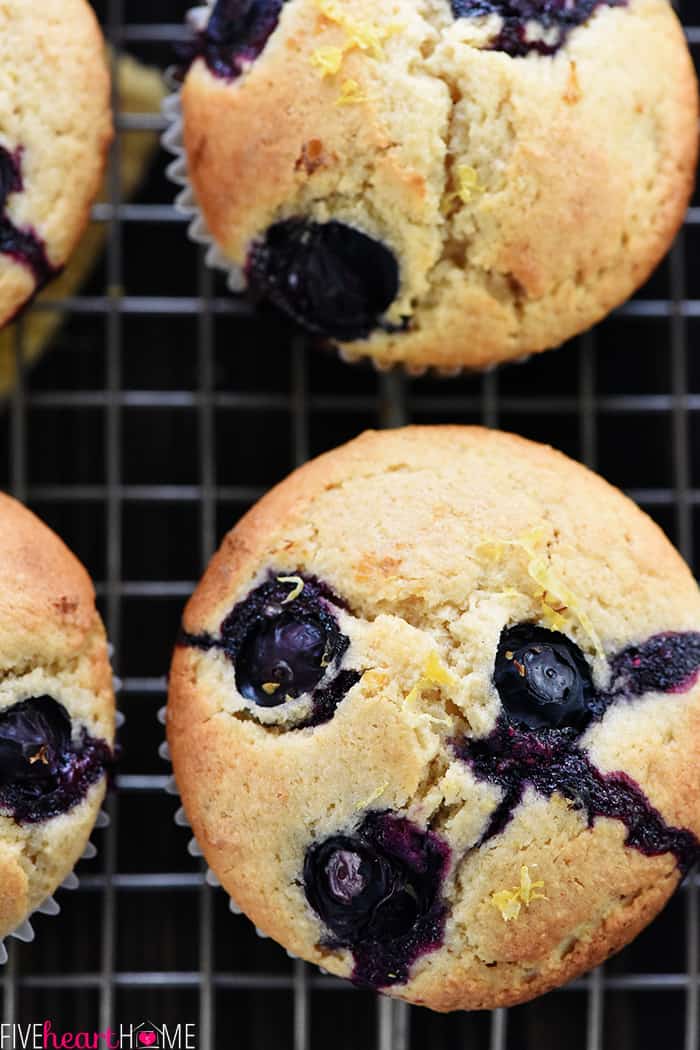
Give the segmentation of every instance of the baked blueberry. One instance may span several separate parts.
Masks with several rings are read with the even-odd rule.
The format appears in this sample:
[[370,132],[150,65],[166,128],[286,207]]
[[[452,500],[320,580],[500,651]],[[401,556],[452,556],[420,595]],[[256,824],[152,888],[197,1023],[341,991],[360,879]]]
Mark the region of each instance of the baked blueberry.
[[213,73],[226,79],[235,79],[259,56],[277,24],[280,11],[285,0],[217,0],[206,27],[199,36],[195,45],[185,57],[189,61],[201,55]]
[[562,46],[573,29],[587,22],[597,9],[602,6],[614,7],[626,5],[627,0],[452,0],[452,8],[455,18],[471,18],[497,14],[502,20],[502,27],[491,43],[491,49],[505,52],[514,57],[521,57],[533,52],[543,55],[552,55]]
[[13,785],[25,785],[30,792],[48,790],[54,782],[71,745],[71,722],[65,708],[51,697],[42,696],[20,702],[0,712],[0,789]]
[[272,225],[261,239],[252,244],[246,264],[246,273],[252,294],[271,303],[309,331],[326,338],[348,341],[364,338],[380,325],[382,316],[396,297],[399,286],[399,268],[395,257],[387,247],[353,227],[336,221],[321,224],[294,217]]
[[221,648],[234,666],[237,688],[241,695],[261,707],[276,707],[304,695],[310,695],[312,702],[309,716],[293,726],[297,729],[319,725],[331,719],[338,704],[362,675],[356,670],[339,668],[350,641],[340,630],[335,613],[344,603],[319,581],[311,577],[271,575],[267,581],[256,588],[234,608],[221,624],[221,640],[208,636],[182,636],[182,644],[205,650]]
[[514,723],[531,729],[572,727],[581,728],[591,716],[594,689],[589,668],[581,651],[575,643],[562,634],[528,623],[503,630],[499,641],[494,672],[494,682],[509,720]]
[[324,658],[328,639],[323,624],[315,617],[300,615],[289,612],[263,619],[245,638],[236,659],[236,681],[240,694],[262,706],[275,706],[313,690],[325,673]]
[[306,855],[304,870],[304,882],[307,898],[313,909],[336,938],[343,943],[354,944],[382,924],[382,906],[392,895],[395,881],[389,862],[359,837],[335,836],[311,848]]
[[334,836],[311,846],[307,852],[304,865],[304,888],[308,902],[332,935],[328,946],[352,948],[355,956],[353,978],[357,983],[374,987],[383,987],[405,980],[409,969],[416,958],[441,944],[446,909],[441,897],[441,888],[449,858],[449,848],[438,836],[390,813],[370,813],[355,834]]
[[90,786],[102,777],[111,762],[111,750],[105,742],[91,737],[83,728],[76,743],[73,739],[71,720],[64,706],[51,697],[46,695],[19,702],[0,712],[0,809],[8,810],[18,823],[37,823],[66,812],[82,800]]

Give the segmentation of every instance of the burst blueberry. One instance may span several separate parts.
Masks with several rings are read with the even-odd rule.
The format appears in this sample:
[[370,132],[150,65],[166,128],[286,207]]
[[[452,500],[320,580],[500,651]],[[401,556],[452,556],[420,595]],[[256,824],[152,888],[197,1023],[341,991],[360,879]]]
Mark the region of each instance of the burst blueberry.
[[349,645],[349,639],[340,631],[336,613],[343,605],[343,601],[321,582],[311,577],[270,575],[268,580],[257,587],[235,606],[220,625],[221,637],[183,635],[182,643],[205,650],[220,648],[235,668],[237,690],[247,699],[262,707],[276,707],[303,695],[311,696],[311,711],[305,719],[292,727],[298,729],[319,725],[330,720],[343,697],[360,680],[361,672],[340,666]]
[[418,957],[437,948],[442,942],[446,910],[441,891],[449,860],[449,848],[437,835],[391,813],[370,813],[354,834],[333,836],[308,848],[304,865],[304,888],[308,902],[331,934],[328,947],[349,947],[356,957],[352,980],[361,985],[379,988],[406,981],[411,966]]
[[203,57],[214,74],[226,79],[236,79],[260,55],[278,22],[281,9],[285,0],[217,0],[207,25],[186,57],[189,62],[199,56]]
[[365,338],[383,324],[382,317],[396,297],[399,287],[399,266],[392,252],[378,241],[351,226],[335,221],[319,224],[295,217],[275,224],[251,248],[246,266],[246,272],[252,294],[271,303],[309,331],[325,338],[348,341]]
[[71,743],[71,721],[64,707],[47,695],[20,702],[0,712],[0,789],[13,785],[25,785],[30,792],[46,790],[54,783]]
[[544,728],[582,727],[590,719],[595,692],[589,668],[581,651],[575,643],[562,634],[531,624],[522,624],[504,630],[500,639],[495,663],[494,682],[509,720],[513,723],[533,729]]
[[[502,21],[501,28],[490,43],[490,49],[504,52],[514,57],[523,57],[533,52],[543,55],[552,55],[565,43],[571,31],[587,22],[599,8],[625,6],[628,0],[451,0],[454,18],[471,18],[498,15]],[[532,32],[535,27],[539,27],[539,32]]]
[[466,738],[455,745],[458,754],[468,763],[477,778],[500,786],[503,794],[481,837],[479,845],[504,832],[529,787],[547,799],[557,793],[585,815],[589,828],[601,817],[620,821],[627,829],[625,845],[651,857],[671,853],[684,876],[700,856],[700,843],[691,830],[669,825],[633,779],[623,771],[600,772],[580,741],[591,720],[600,720],[611,705],[621,700],[634,700],[648,693],[678,694],[690,690],[700,677],[700,635],[696,632],[671,632],[651,637],[639,645],[626,648],[610,658],[611,678],[609,687],[596,694],[582,653],[567,637],[530,624],[523,624],[504,630],[499,645],[494,676],[505,709],[492,732],[486,738]]
[[246,636],[236,660],[236,681],[240,694],[262,706],[274,706],[313,690],[325,674],[324,657],[328,641],[326,630],[319,619],[290,612],[266,618]]
[[82,801],[91,785],[101,778],[111,762],[111,752],[106,742],[93,738],[83,728],[74,741],[71,720],[64,706],[50,696],[43,695],[22,701],[0,711],[0,810],[7,810],[18,823],[37,823],[66,812]]

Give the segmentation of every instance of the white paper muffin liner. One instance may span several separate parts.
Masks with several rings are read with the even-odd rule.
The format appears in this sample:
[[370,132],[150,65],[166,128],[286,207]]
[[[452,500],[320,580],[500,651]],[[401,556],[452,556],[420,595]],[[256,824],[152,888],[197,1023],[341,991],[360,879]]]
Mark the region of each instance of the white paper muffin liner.
[[[57,888],[12,931],[0,940],[0,968],[8,962],[8,952],[5,942],[10,939],[15,939],[23,943],[32,943],[35,939],[35,931],[31,921],[35,915],[58,916],[62,910],[54,895],[60,890],[74,891],[79,887],[80,881],[74,869],[64,879]],[[103,809],[99,809],[91,834],[79,860],[93,860],[98,854],[98,849],[92,840],[92,835],[97,831],[105,829],[110,825],[110,815]],[[119,730],[126,721],[123,713],[117,709],[115,713],[115,729]],[[115,698],[121,690],[121,680],[113,675],[113,686]],[[113,652],[111,645],[109,651],[110,659]]]
[[[181,804],[173,816],[177,828],[192,828],[184,808]],[[188,843],[187,850],[191,857],[206,859],[203,851],[193,834]],[[223,888],[221,883],[214,871],[207,865],[205,873],[205,881],[211,888]],[[180,796],[174,776],[169,776],[165,786],[166,793],[180,800]],[[158,751],[159,757],[164,761],[171,763],[171,758],[167,741],[164,740],[159,746]],[[228,893],[230,913],[247,918],[232,896]],[[165,727],[167,704],[159,709],[157,717],[160,724]],[[268,935],[256,927],[255,932],[262,939],[268,939]]]
[[[243,269],[224,255],[211,234],[190,183],[183,134],[183,119],[179,87],[174,69],[170,69],[165,78],[172,91],[163,101],[162,112],[168,126],[162,136],[162,146],[175,158],[166,169],[167,176],[180,190],[175,199],[175,209],[190,220],[187,230],[189,238],[195,244],[206,247],[205,262],[211,268],[226,274],[226,282],[230,291],[239,295],[247,289]],[[437,378],[452,379],[462,376],[487,374],[499,367],[499,362],[480,368],[465,366],[447,367],[413,364],[409,361],[389,363],[380,361],[368,353],[354,354],[351,349],[329,343],[326,349],[348,365],[360,365],[370,363],[377,373],[383,374],[394,371],[416,378],[429,375]],[[195,32],[206,26],[214,0],[207,0],[206,4],[191,8],[186,15],[186,21]],[[502,363],[523,363],[533,355],[524,355],[515,360]]]

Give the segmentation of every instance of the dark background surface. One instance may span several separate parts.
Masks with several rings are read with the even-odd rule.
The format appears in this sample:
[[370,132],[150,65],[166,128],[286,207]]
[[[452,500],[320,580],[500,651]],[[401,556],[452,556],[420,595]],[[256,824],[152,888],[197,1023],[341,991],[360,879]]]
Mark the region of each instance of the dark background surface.
[[[111,221],[105,258],[70,309],[52,350],[23,379],[0,415],[0,485],[15,492],[60,533],[92,572],[115,649],[115,668],[124,681],[119,703],[126,716],[118,795],[111,799],[112,827],[94,835],[99,857],[80,864],[81,889],[59,894],[61,917],[35,919],[37,941],[28,947],[12,941],[10,964],[0,972],[5,1021],[53,1020],[55,1028],[90,1030],[115,1022],[198,1023],[201,1049],[332,1050],[602,1050],[697,1050],[698,970],[698,892],[695,883],[681,891],[654,925],[601,973],[509,1013],[441,1016],[395,1007],[290,960],[281,948],[258,938],[247,920],[229,914],[224,893],[204,886],[200,862],[187,853],[188,833],[172,824],[177,801],[162,792],[169,768],[156,754],[163,732],[155,717],[165,698],[165,676],[182,608],[215,545],[256,497],[298,463],[372,426],[419,422],[483,422],[543,440],[588,463],[639,500],[691,560],[700,543],[700,209],[692,212],[674,252],[630,305],[569,347],[489,375],[454,379],[379,377],[371,368],[349,367],[307,348],[278,322],[257,318],[227,295],[222,279],[208,271],[175,212],[149,207],[173,204],[174,189],[165,176],[166,154],[161,154],[138,201],[145,208]],[[94,5],[114,42],[164,69],[187,5],[179,0],[105,0]],[[686,2],[686,22],[699,21]],[[700,46],[700,27],[690,37]]]

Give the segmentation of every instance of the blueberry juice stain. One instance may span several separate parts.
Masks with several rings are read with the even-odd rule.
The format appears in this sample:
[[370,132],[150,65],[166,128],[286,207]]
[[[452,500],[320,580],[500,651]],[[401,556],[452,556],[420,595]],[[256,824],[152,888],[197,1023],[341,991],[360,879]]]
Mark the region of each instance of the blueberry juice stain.
[[106,741],[92,737],[84,727],[75,741],[71,720],[64,706],[50,696],[43,695],[22,701],[0,711],[0,810],[8,812],[18,824],[36,824],[65,813],[83,801],[88,791],[112,766],[113,754]]
[[220,637],[182,635],[181,643],[195,648],[221,650],[234,666],[238,692],[256,706],[266,708],[278,707],[303,695],[311,695],[312,709],[308,718],[294,725],[294,729],[313,727],[329,721],[343,697],[362,675],[357,671],[339,668],[350,641],[340,630],[332,608],[342,608],[343,602],[319,581],[311,577],[278,577],[271,573],[268,580],[256,588],[230,612],[221,624]]
[[49,261],[44,242],[32,228],[21,228],[14,224],[7,214],[7,202],[10,195],[23,191],[23,183],[21,169],[21,149],[13,154],[0,145],[0,254],[8,255],[31,272],[36,284],[36,291],[40,290],[58,271]]
[[531,53],[543,55],[553,55],[563,46],[572,30],[588,22],[599,8],[627,6],[628,0],[450,0],[455,19],[481,17],[496,15],[502,20],[501,28],[490,43],[490,49],[506,53],[513,57],[524,57]]
[[412,964],[420,957],[438,949],[443,943],[447,906],[440,892],[450,864],[450,848],[437,834],[420,828],[408,820],[387,812],[374,812],[367,815],[358,829],[348,834],[338,834],[310,845],[304,858],[303,883],[307,901],[329,932],[322,945],[331,950],[346,948],[352,951],[354,959],[353,982],[362,987],[380,989],[407,982]]
[[502,632],[493,678],[505,709],[492,733],[486,738],[464,740],[456,746],[459,756],[469,764],[477,778],[498,785],[504,793],[481,838],[481,844],[501,833],[508,824],[528,787],[547,799],[557,792],[585,815],[589,828],[599,816],[619,820],[627,829],[625,844],[649,857],[672,853],[683,876],[700,857],[700,842],[690,830],[669,826],[632,778],[623,772],[601,773],[580,744],[581,736],[592,722],[599,720],[611,704],[653,693],[676,694],[690,690],[700,675],[700,633],[661,633],[640,645],[626,648],[611,659],[611,681],[607,692],[595,694],[583,654],[573,642],[562,635],[526,624]]

